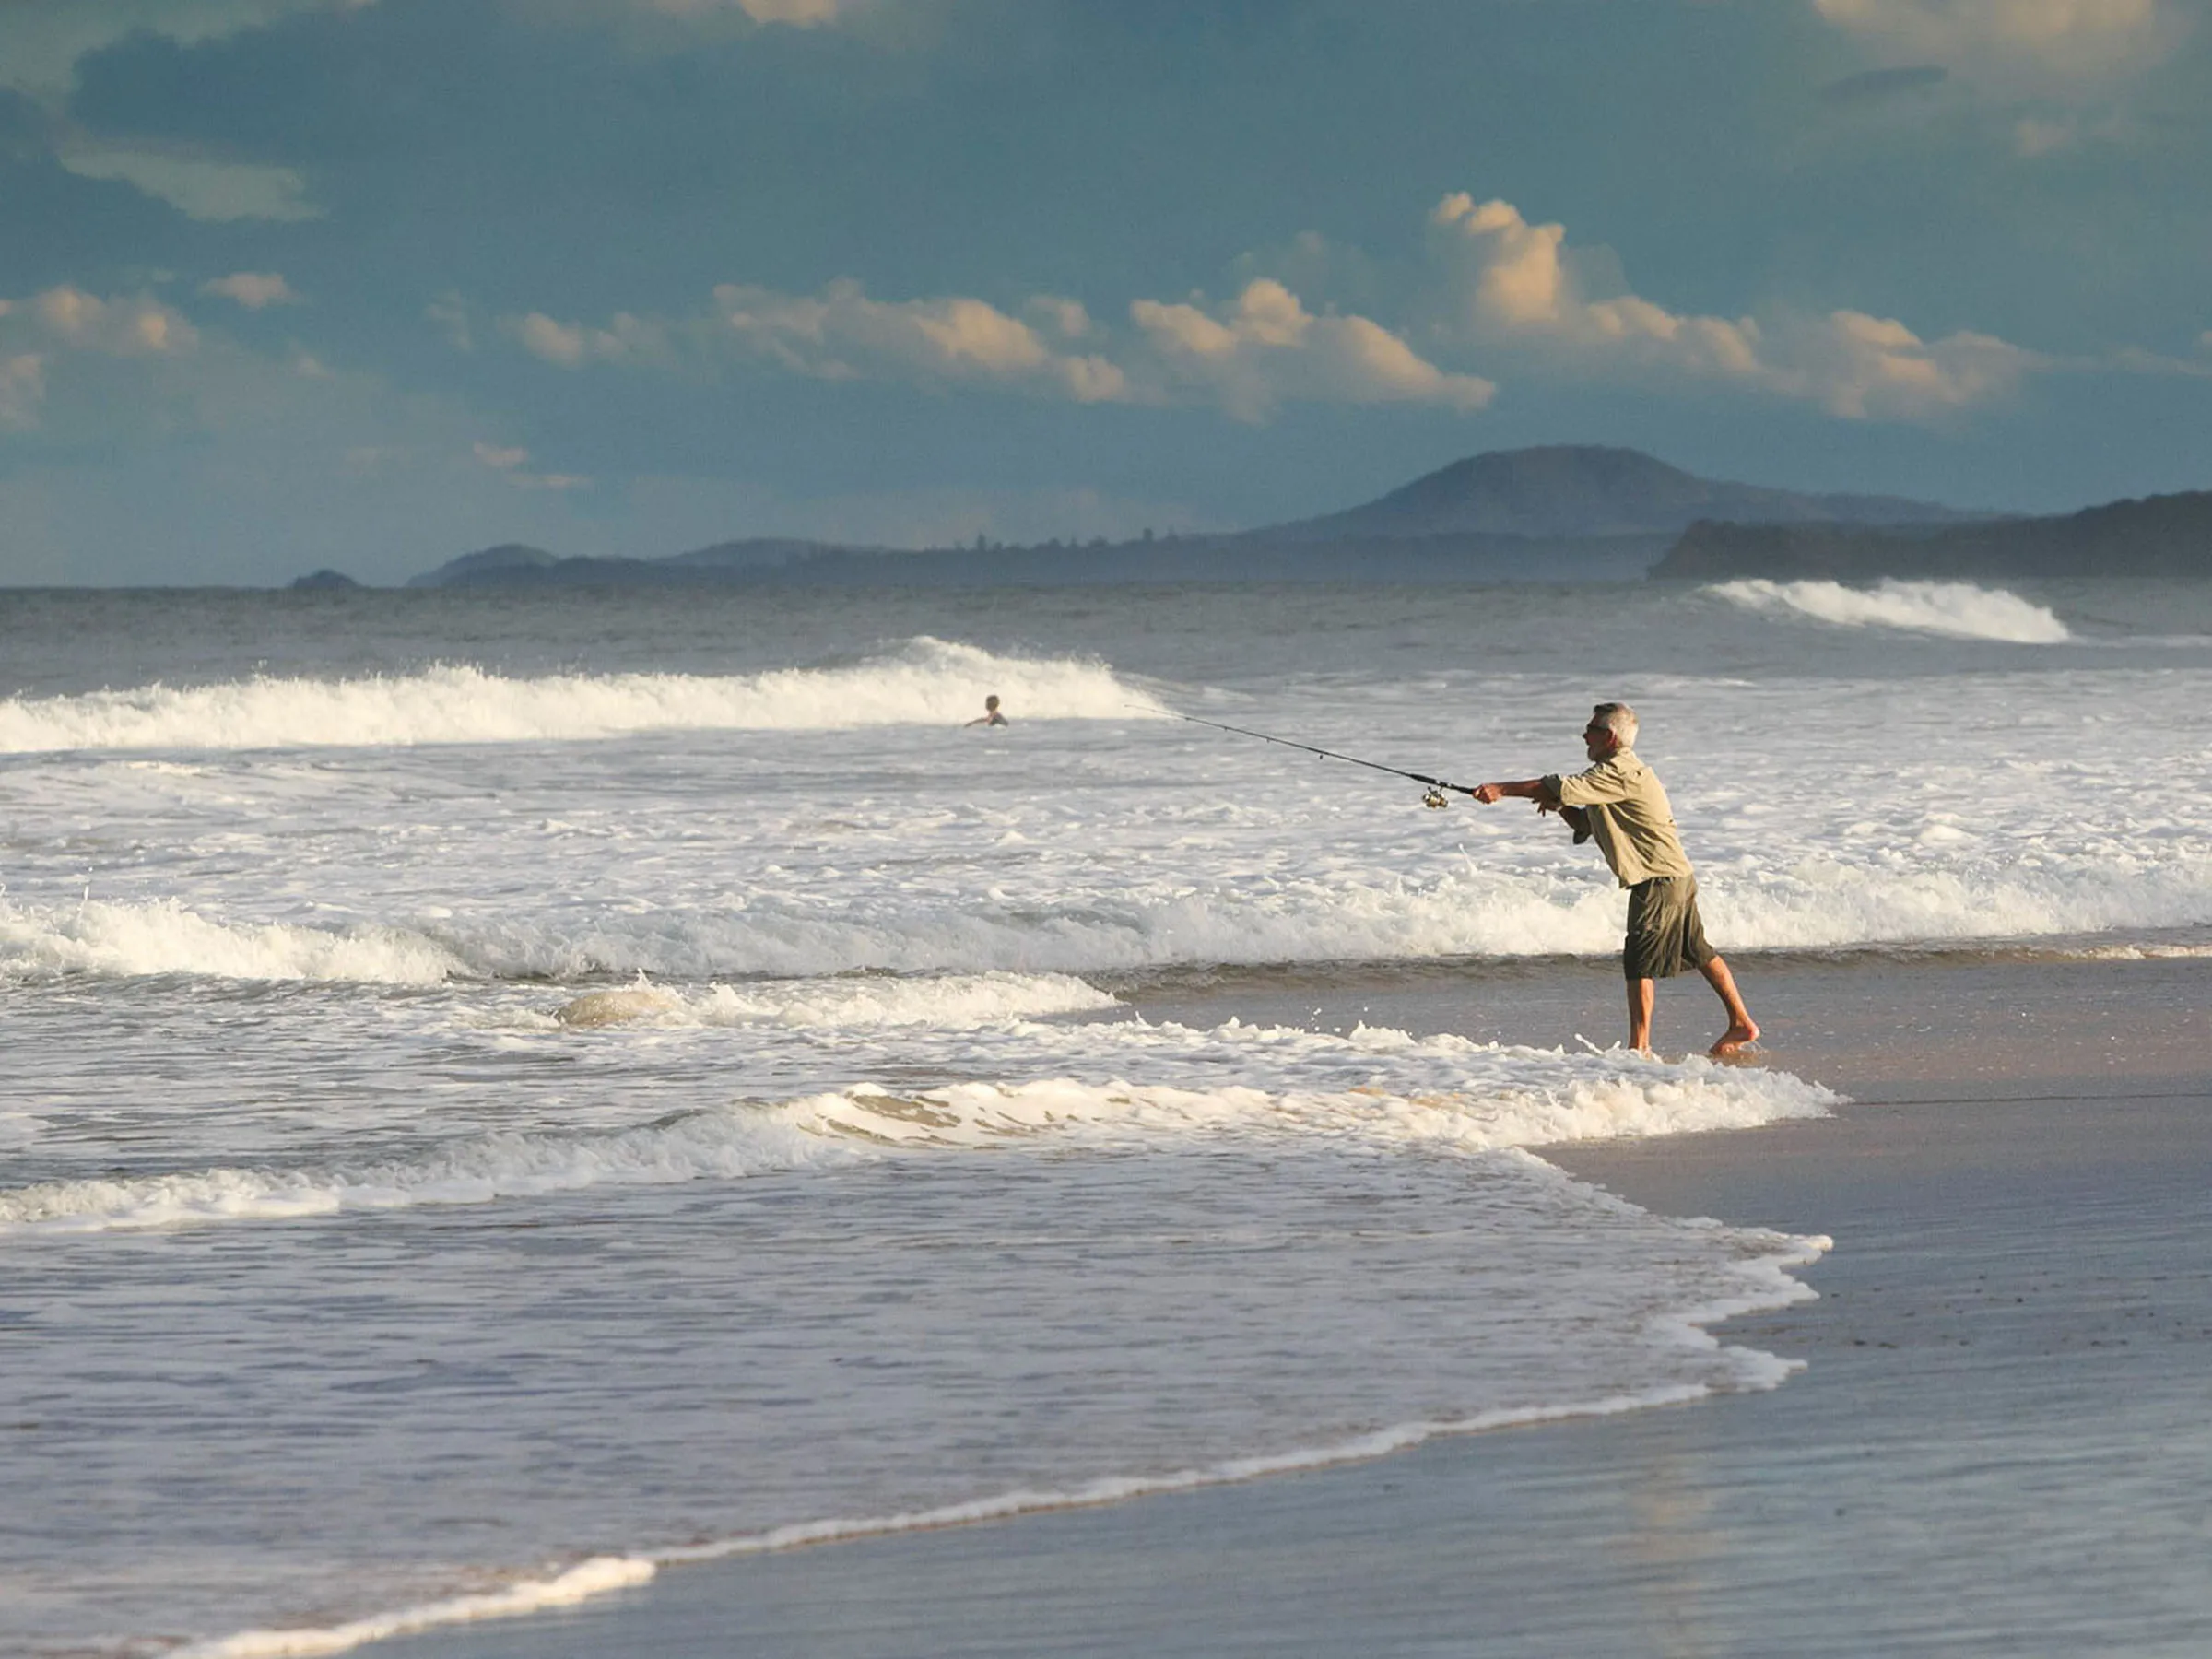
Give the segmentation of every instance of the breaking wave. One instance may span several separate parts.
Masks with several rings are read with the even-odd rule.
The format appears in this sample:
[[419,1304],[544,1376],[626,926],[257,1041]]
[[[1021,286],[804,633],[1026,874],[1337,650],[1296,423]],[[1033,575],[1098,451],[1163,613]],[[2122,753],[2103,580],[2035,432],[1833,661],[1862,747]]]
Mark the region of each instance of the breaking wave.
[[992,972],[917,978],[847,977],[753,983],[739,988],[718,984],[692,994],[648,982],[584,994],[561,1006],[552,1017],[560,1025],[578,1028],[634,1024],[671,1027],[780,1026],[792,1028],[970,1027],[999,1021],[1115,1008],[1118,999],[1071,975]]
[[1620,1051],[1571,1054],[1362,1027],[1345,1036],[1232,1023],[1206,1033],[1134,1021],[1106,1032],[1140,1065],[1157,1050],[1219,1073],[1208,1056],[1277,1050],[1324,1087],[1279,1090],[1051,1078],[1018,1083],[964,1082],[895,1091],[867,1083],[774,1103],[733,1103],[620,1131],[481,1134],[409,1159],[287,1170],[219,1168],[143,1176],[53,1182],[0,1193],[0,1230],[126,1230],[232,1221],[276,1221],[350,1212],[473,1204],[564,1194],[604,1185],[659,1185],[828,1167],[905,1150],[1146,1146],[1209,1140],[1430,1147],[1470,1153],[1571,1141],[1743,1127],[1825,1112],[1836,1095],[1786,1073],[1720,1065],[1697,1058],[1671,1064]]
[[1706,591],[1748,611],[1806,618],[1839,626],[1888,628],[1967,639],[2025,643],[2061,643],[2074,637],[2053,612],[2003,589],[1988,589],[1970,583],[1885,579],[1872,589],[1850,588],[1837,582],[1749,579],[1719,583]]
[[172,973],[238,979],[433,985],[469,969],[450,948],[415,931],[379,925],[334,930],[289,924],[212,920],[173,900],[119,902],[89,900],[57,912],[43,912],[0,900],[0,974],[89,973],[117,977]]
[[[590,981],[614,975],[696,982],[744,978],[745,985],[583,989],[542,1009],[569,1025],[952,1024],[1084,1011],[1111,1004],[1076,976],[1181,966],[1610,954],[1619,948],[1623,898],[1589,881],[1473,871],[1420,883],[1288,880],[1267,892],[1158,886],[1065,892],[1050,901],[982,895],[913,896],[856,917],[790,895],[757,894],[744,910],[670,909],[449,917],[336,926],[223,919],[168,900],[29,906],[0,899],[0,977],[182,975],[229,979],[428,986],[453,981]],[[1730,950],[1799,950],[1942,942],[1958,944],[2212,925],[2212,858],[2185,842],[2127,856],[2103,845],[2027,859],[1802,859],[1783,870],[1726,869],[1709,880],[1700,900],[1716,937]]]
[[1002,656],[968,645],[922,635],[880,655],[844,666],[786,669],[729,677],[639,673],[508,677],[465,665],[442,665],[409,675],[333,680],[262,677],[184,689],[162,686],[0,702],[0,753],[94,749],[227,749],[592,740],[654,730],[824,730],[903,724],[956,725],[978,713],[985,692],[998,693],[1016,720],[1163,718],[1158,702],[1095,661]]

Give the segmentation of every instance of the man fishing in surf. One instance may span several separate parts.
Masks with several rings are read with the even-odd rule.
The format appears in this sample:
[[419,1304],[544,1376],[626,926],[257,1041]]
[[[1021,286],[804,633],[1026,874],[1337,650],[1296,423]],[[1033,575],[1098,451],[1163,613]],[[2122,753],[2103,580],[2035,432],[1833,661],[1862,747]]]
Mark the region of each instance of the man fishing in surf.
[[1696,967],[1724,1003],[1730,1024],[1709,1052],[1715,1057],[1734,1056],[1760,1035],[1727,966],[1706,940],[1696,900],[1697,884],[1673,820],[1670,803],[1656,775],[1632,750],[1640,724],[1633,710],[1622,702],[1598,703],[1583,735],[1591,766],[1580,774],[1482,783],[1467,793],[1486,806],[1509,796],[1535,800],[1539,813],[1559,812],[1581,841],[1591,837],[1630,898],[1624,957],[1631,1049],[1649,1053],[1657,981]]

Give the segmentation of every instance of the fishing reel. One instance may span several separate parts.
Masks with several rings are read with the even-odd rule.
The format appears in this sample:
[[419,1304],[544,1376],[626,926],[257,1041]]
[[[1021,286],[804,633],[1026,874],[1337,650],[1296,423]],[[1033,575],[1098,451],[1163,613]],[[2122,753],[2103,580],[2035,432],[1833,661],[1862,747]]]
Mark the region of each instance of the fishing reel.
[[1425,807],[1435,809],[1446,808],[1450,804],[1447,795],[1440,789],[1432,786],[1424,793],[1422,803]]

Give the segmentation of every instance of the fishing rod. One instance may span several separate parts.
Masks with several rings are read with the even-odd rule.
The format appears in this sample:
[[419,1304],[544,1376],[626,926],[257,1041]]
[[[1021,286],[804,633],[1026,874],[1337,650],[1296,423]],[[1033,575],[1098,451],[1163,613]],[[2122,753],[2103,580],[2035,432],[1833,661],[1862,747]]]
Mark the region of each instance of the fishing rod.
[[1344,761],[1430,785],[1422,799],[1425,806],[1441,809],[1448,806],[1445,790],[1474,796],[1475,789],[1418,773],[1295,741],[1169,710],[1177,719],[1294,748],[1321,757]]

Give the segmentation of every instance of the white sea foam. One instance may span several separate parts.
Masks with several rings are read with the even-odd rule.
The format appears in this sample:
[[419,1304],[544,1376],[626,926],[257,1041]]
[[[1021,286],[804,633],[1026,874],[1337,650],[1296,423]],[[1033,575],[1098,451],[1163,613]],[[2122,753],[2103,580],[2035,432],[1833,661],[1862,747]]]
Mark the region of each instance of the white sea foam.
[[579,1028],[636,1023],[661,1026],[778,1026],[794,1028],[865,1028],[924,1026],[943,1030],[1116,1007],[1118,999],[1070,975],[994,972],[907,979],[873,975],[713,986],[691,995],[642,981],[629,987],[587,993],[566,1003],[553,1016],[559,1023]]
[[1618,1051],[1574,1055],[1360,1027],[1347,1036],[1230,1023],[1208,1033],[1133,1021],[1068,1032],[1037,1028],[1034,1041],[1081,1045],[1089,1053],[1187,1077],[1261,1065],[1295,1085],[1285,1089],[1049,1078],[1019,1083],[970,1082],[899,1091],[865,1083],[778,1103],[712,1108],[617,1133],[496,1134],[474,1136],[410,1160],[283,1171],[229,1168],[129,1178],[54,1182],[0,1193],[0,1230],[128,1230],[200,1223],[284,1220],[344,1212],[472,1204],[614,1185],[665,1184],[834,1165],[891,1148],[1001,1148],[1023,1144],[1128,1148],[1204,1138],[1482,1150],[1576,1140],[1740,1127],[1824,1112],[1836,1096],[1787,1074],[1691,1060],[1673,1065]]
[[724,677],[639,673],[507,677],[468,665],[448,665],[404,676],[333,680],[265,677],[185,688],[155,686],[73,696],[0,700],[0,753],[88,749],[222,749],[600,739],[649,730],[834,729],[907,724],[955,725],[976,714],[985,691],[996,692],[1018,719],[1124,719],[1163,716],[1159,704],[1095,661],[1002,656],[965,644],[921,636],[884,654],[847,665]]
[[604,1185],[660,1185],[710,1178],[729,1179],[841,1162],[867,1155],[856,1143],[796,1127],[786,1113],[738,1108],[685,1113],[673,1120],[615,1133],[494,1134],[469,1137],[418,1158],[372,1164],[276,1170],[226,1168],[139,1177],[56,1182],[0,1193],[0,1232],[25,1227],[79,1231],[130,1230],[212,1222],[284,1220],[348,1212],[476,1204],[508,1198],[553,1194]]
[[[1206,1034],[1135,1021],[1082,1034],[1120,1040],[1133,1066],[1170,1053],[1192,1070],[1260,1066],[1340,1086],[1272,1091],[1250,1088],[1080,1082],[1065,1077],[1019,1084],[968,1083],[905,1093],[865,1085],[794,1102],[794,1120],[814,1130],[894,1144],[985,1147],[1044,1136],[1111,1146],[1219,1135],[1394,1146],[1448,1147],[1463,1151],[1747,1126],[1824,1112],[1836,1096],[1785,1073],[1717,1065],[1700,1058],[1671,1065],[1624,1053],[1580,1054],[1481,1044],[1448,1034],[1418,1040],[1402,1031],[1360,1027],[1346,1036],[1231,1023]],[[1371,1069],[1374,1080],[1342,1087],[1343,1076]],[[1434,1088],[1410,1081],[1434,1077]]]
[[[923,898],[891,894],[869,914],[767,896],[742,910],[606,915],[593,919],[588,936],[561,923],[490,929],[466,920],[440,924],[441,938],[478,973],[503,978],[616,972],[696,979],[753,973],[814,981],[800,1001],[819,992],[824,977],[869,969],[915,976],[982,970],[1066,976],[1181,964],[1308,962],[1614,953],[1619,948],[1625,900],[1594,875],[1454,870],[1417,883],[1360,874],[1237,885],[1134,879],[1047,897]],[[2212,859],[2178,838],[2065,851],[2020,845],[1976,857],[1973,833],[1932,823],[1888,846],[1735,863],[1700,873],[1702,911],[1726,948],[1786,950],[1917,941],[1988,939],[2212,924]],[[727,1023],[795,1018],[769,988],[749,985],[724,1003],[633,1010],[631,1017]],[[825,995],[866,999],[865,981]]]
[[519,1581],[498,1590],[466,1594],[329,1627],[253,1630],[171,1650],[170,1659],[304,1659],[344,1652],[361,1644],[451,1625],[519,1616],[569,1606],[651,1581],[656,1571],[654,1562],[641,1558],[604,1556],[585,1560],[550,1577]]
[[452,951],[418,933],[382,925],[333,930],[288,924],[228,922],[206,917],[172,900],[114,902],[89,900],[59,912],[43,912],[0,900],[0,974],[80,972],[122,976],[175,973],[252,980],[347,982],[416,985],[438,983],[466,967]]
[[[74,973],[427,985],[455,980],[571,979],[613,973],[701,982],[732,976],[773,976],[741,984],[592,990],[545,1008],[567,1025],[835,1026],[959,1025],[1107,1008],[1112,1000],[1073,976],[1175,965],[1607,954],[1618,949],[1623,901],[1617,890],[1579,874],[1453,869],[1418,883],[1359,874],[1206,885],[1115,870],[1111,885],[1066,886],[1058,895],[879,890],[867,906],[814,903],[804,893],[762,891],[739,907],[624,906],[580,912],[506,912],[334,926],[232,919],[163,899],[37,905],[0,899],[0,978]],[[2140,828],[2127,843],[2097,834],[2068,849],[2027,838],[1990,850],[1979,830],[1934,821],[1795,856],[1736,860],[1702,874],[1701,908],[1727,949],[1788,950],[2212,926],[2212,861],[2185,833]]]
[[1747,610],[1801,617],[1846,627],[1880,627],[1959,638],[2027,643],[2057,643],[2070,640],[2071,632],[2053,612],[2007,591],[1968,583],[1884,579],[1870,590],[1852,588],[1832,581],[1779,581],[1752,579],[1719,583],[1707,591]]

